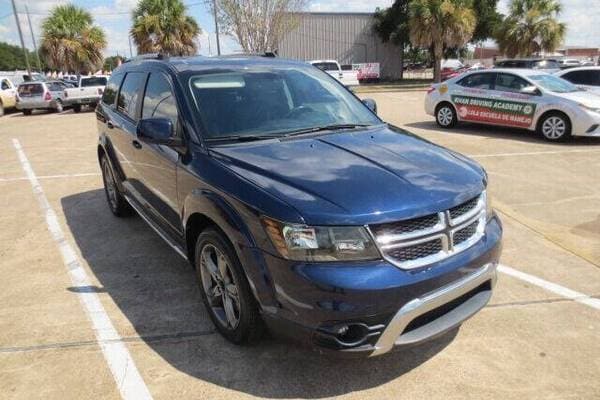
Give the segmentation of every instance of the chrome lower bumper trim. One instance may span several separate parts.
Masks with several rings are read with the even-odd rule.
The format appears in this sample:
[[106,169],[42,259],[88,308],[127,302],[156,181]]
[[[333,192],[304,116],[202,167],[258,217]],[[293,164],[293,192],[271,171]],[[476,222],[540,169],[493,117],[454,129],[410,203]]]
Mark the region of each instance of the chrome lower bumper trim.
[[491,290],[480,292],[454,309],[435,320],[403,335],[404,331],[412,320],[432,310],[452,301],[485,283],[490,281],[490,287],[494,286],[496,279],[496,264],[488,263],[474,272],[450,284],[407,303],[395,314],[375,345],[375,349],[370,356],[375,356],[383,354],[389,351],[396,345],[406,345],[420,342],[444,332],[459,324],[473,315],[487,304],[491,296]]

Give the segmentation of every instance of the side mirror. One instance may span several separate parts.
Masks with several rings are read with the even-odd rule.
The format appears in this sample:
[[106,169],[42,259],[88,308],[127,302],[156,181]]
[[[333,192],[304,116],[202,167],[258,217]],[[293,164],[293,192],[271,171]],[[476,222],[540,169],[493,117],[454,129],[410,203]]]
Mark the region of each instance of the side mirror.
[[174,147],[179,147],[183,145],[183,142],[179,139],[173,137],[174,128],[173,127],[173,123],[168,118],[149,118],[140,120],[137,127],[137,136],[143,141],[147,143],[163,145]]
[[537,87],[533,85],[522,88],[520,91],[521,94],[531,95],[535,95],[537,96],[541,95],[541,93]]
[[376,101],[370,98],[367,98],[362,100],[363,104],[365,104],[373,113],[377,114],[377,106]]

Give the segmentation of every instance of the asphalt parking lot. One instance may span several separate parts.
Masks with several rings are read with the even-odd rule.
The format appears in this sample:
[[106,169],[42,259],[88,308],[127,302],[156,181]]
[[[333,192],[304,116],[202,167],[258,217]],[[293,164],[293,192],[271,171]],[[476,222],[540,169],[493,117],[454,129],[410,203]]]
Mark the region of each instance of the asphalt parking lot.
[[189,398],[224,399],[258,397],[266,398],[445,399],[600,399],[600,140],[582,139],[563,144],[548,144],[532,133],[512,129],[462,125],[451,131],[440,130],[423,110],[423,91],[365,93],[377,101],[381,117],[429,140],[471,156],[485,166],[490,178],[490,191],[505,228],[504,250],[496,292],[490,304],[456,331],[418,347],[368,360],[342,360],[319,355],[270,338],[253,347],[235,347],[216,334],[201,302],[192,269],[139,218],[116,219],[106,206],[96,155],[96,129],[94,113],[37,114],[27,118],[16,112],[0,120],[0,398],[13,399],[114,399],[124,394],[136,398]]

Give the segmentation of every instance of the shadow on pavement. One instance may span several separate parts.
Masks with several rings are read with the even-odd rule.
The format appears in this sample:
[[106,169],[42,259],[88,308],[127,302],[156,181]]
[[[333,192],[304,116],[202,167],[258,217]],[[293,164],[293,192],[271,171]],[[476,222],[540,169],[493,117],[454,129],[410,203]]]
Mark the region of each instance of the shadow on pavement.
[[[397,378],[422,364],[446,347],[456,336],[458,329],[426,344],[372,359],[342,359],[324,355],[269,338],[252,347],[241,347],[230,344],[216,334],[202,303],[192,268],[171,249],[139,217],[120,219],[113,216],[107,207],[103,190],[99,189],[65,197],[60,201],[70,229],[83,257],[100,283],[100,287],[68,288],[72,292],[108,293],[141,338],[168,363],[184,373],[210,383],[256,396],[275,398],[323,398],[376,387]],[[139,369],[144,372],[144,366],[138,364]],[[113,316],[113,322],[118,326],[118,321]]]
[[550,144],[560,146],[587,145],[596,145],[600,146],[600,138],[586,137],[574,137],[571,141],[553,143],[546,140],[535,132],[524,129],[467,123],[464,122],[451,129],[445,129],[438,126],[435,121],[424,121],[420,122],[408,123],[403,126],[409,129],[414,128],[438,132],[443,134],[450,135],[454,133],[492,138],[501,139],[508,139],[531,143]]

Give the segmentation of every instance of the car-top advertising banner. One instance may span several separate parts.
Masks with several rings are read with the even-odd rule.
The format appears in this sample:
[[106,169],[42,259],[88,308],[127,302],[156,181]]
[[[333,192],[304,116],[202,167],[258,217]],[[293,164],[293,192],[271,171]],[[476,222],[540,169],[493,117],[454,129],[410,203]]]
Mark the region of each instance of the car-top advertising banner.
[[451,100],[455,105],[460,118],[463,120],[498,124],[519,127],[529,127],[533,122],[533,117],[536,106],[534,103],[530,103],[510,101],[467,96],[453,95]]

